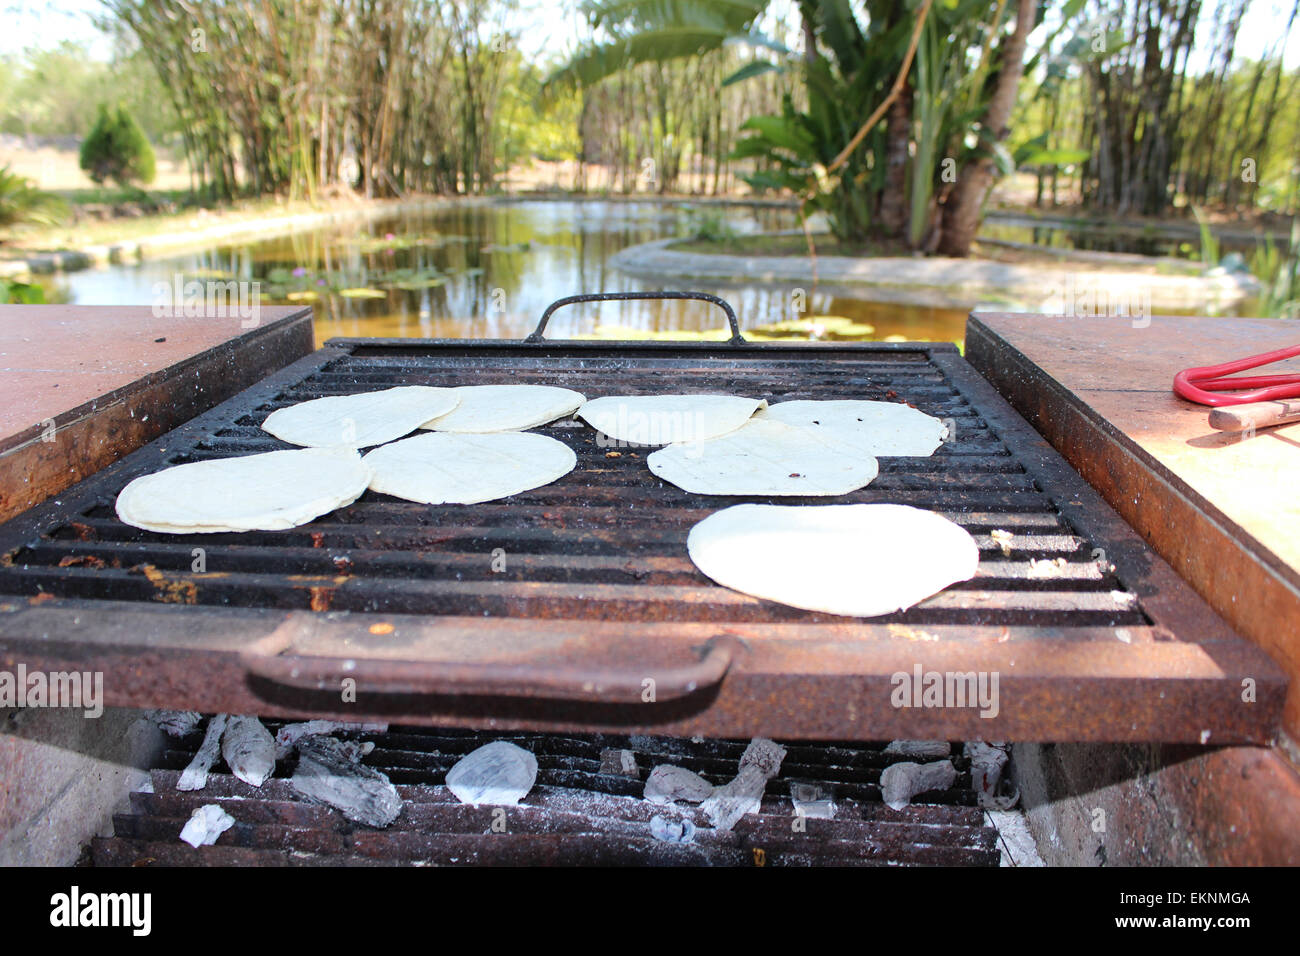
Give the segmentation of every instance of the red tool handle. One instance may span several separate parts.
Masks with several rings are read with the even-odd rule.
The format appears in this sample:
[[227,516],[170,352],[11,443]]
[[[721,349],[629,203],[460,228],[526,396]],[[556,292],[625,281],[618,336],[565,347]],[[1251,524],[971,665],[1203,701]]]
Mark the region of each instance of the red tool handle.
[[[1300,346],[1294,346],[1217,365],[1185,369],[1175,376],[1173,389],[1176,394],[1187,400],[1214,407],[1300,397],[1300,374],[1288,374],[1229,378],[1236,373],[1300,355]],[[1216,394],[1234,390],[1232,395]]]

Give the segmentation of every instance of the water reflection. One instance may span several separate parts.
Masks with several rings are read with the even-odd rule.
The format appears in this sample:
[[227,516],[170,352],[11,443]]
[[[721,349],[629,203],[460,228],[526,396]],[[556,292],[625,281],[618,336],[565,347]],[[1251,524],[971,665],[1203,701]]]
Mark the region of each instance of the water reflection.
[[[234,279],[260,282],[264,303],[303,304],[313,307],[318,343],[335,336],[389,336],[447,338],[518,338],[532,331],[546,305],[559,298],[580,293],[685,288],[720,294],[735,306],[743,328],[751,329],[796,318],[792,285],[733,284],[680,280],[655,281],[630,277],[609,266],[610,255],[631,244],[688,234],[697,215],[688,204],[519,200],[452,204],[407,213],[388,219],[215,248],[196,254],[72,274],[57,280],[52,293],[63,300],[86,304],[151,304],[155,282],[172,283],[178,271],[187,278]],[[725,319],[718,309],[700,302],[623,301],[587,305],[558,311],[547,330],[550,337],[568,337],[619,328],[643,334],[692,333],[723,327]],[[965,311],[900,305],[805,288],[804,315],[852,318],[854,329],[872,326],[871,339],[956,340],[963,335]],[[790,210],[732,205],[707,214],[724,218],[727,228],[742,232],[794,228],[797,224]]]

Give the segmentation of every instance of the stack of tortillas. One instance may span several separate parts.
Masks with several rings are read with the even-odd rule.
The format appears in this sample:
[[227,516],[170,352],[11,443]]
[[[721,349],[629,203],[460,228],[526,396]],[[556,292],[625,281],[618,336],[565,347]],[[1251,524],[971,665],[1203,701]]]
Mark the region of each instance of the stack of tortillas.
[[[168,534],[290,529],[356,500],[367,488],[422,503],[475,503],[511,495],[555,481],[576,467],[576,456],[565,444],[545,436],[518,432],[572,413],[585,399],[579,392],[547,386],[503,385],[454,388],[411,386],[311,400],[272,412],[262,425],[267,432],[302,449],[185,464],[134,480],[117,497],[117,514],[124,523]],[[431,434],[393,443],[422,427],[467,434]],[[379,446],[363,460],[356,449]]]
[[741,504],[718,511],[695,525],[688,535],[688,553],[699,570],[719,584],[750,595],[809,610],[849,616],[871,617],[906,609],[954,583],[972,578],[978,566],[978,547],[969,532],[940,515],[905,505],[871,504],[788,506]]
[[692,493],[737,496],[839,496],[867,486],[878,474],[877,455],[928,456],[942,443],[949,429],[941,421],[901,403],[865,401],[791,401],[768,406],[766,402],[729,396],[681,396],[600,398],[586,404],[578,414],[607,436],[632,443],[666,445],[648,457],[647,464],[653,474]]
[[170,533],[204,533],[261,530],[280,530],[297,526],[356,500],[368,486],[372,475],[355,450],[343,448],[325,449],[309,448],[182,464],[131,481],[117,498],[116,511],[122,522],[147,530]]
[[420,424],[433,432],[371,450],[364,460],[375,472],[370,487],[374,491],[425,504],[472,504],[499,499],[549,484],[574,470],[577,456],[567,445],[553,438],[523,431],[570,414],[586,400],[582,394],[568,389],[535,385],[484,385],[451,389],[459,404],[451,412]]

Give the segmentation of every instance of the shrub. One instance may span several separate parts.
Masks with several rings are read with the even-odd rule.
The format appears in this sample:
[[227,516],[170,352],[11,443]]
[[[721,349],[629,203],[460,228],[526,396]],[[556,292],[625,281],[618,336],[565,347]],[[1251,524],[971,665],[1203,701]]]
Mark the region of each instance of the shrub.
[[22,223],[50,225],[60,221],[66,213],[66,206],[58,196],[36,189],[30,181],[16,173],[7,165],[0,167],[0,229]]
[[155,175],[155,154],[143,131],[131,115],[123,107],[109,108],[101,104],[95,123],[81,146],[80,167],[99,185],[111,179],[124,188],[133,183],[151,183]]

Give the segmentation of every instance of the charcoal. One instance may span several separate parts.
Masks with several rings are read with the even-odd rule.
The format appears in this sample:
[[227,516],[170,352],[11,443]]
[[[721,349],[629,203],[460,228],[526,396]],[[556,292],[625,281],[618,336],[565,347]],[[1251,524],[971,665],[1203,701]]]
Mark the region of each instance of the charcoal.
[[310,720],[310,721],[286,724],[279,729],[275,735],[275,750],[277,759],[283,759],[292,753],[300,739],[307,736],[326,735],[341,731],[384,733],[388,728],[387,723],[353,723],[325,720]]
[[706,780],[688,769],[673,765],[661,765],[654,768],[647,779],[643,793],[644,799],[652,803],[671,803],[677,800],[681,800],[692,803],[698,803],[706,799],[713,793],[714,787]]
[[179,835],[181,840],[196,848],[214,843],[220,835],[234,825],[235,819],[217,804],[207,804],[196,809],[183,827]]
[[690,820],[671,820],[661,815],[656,815],[650,819],[650,830],[653,837],[663,842],[676,843],[689,843],[693,841],[696,831],[695,825]]
[[203,742],[188,766],[184,770],[177,783],[177,789],[183,791],[201,790],[205,787],[209,771],[217,759],[220,749],[220,742],[229,718],[224,714],[218,714],[209,719]]
[[833,795],[829,788],[816,782],[790,780],[789,785],[790,793],[796,814],[807,818],[826,819],[833,819],[835,814]]
[[249,716],[231,717],[222,738],[222,755],[231,771],[237,778],[254,787],[260,787],[275,770],[276,750],[274,738],[257,717]]
[[940,758],[949,756],[951,752],[950,744],[946,741],[898,740],[894,740],[886,747],[884,752],[888,754],[895,754],[915,758]]
[[606,748],[601,751],[601,758],[600,773],[606,774],[639,778],[639,770],[634,752],[626,749],[616,749]]
[[992,810],[1008,810],[1019,801],[1019,793],[1011,787],[1007,793],[999,792],[1003,789],[1003,774],[1009,759],[1005,747],[974,741],[965,744],[964,753],[971,761],[972,785],[981,807]]
[[310,799],[337,809],[350,820],[378,828],[387,827],[400,815],[404,803],[385,774],[359,763],[361,748],[353,742],[346,742],[323,736],[308,736],[298,742],[299,762],[289,782],[293,788]]
[[474,805],[516,805],[533,787],[537,774],[537,761],[532,753],[514,744],[497,740],[478,748],[457,762],[448,773],[446,779],[447,786],[462,803]]
[[195,730],[202,718],[198,712],[192,711],[158,710],[148,710],[144,716],[171,737],[183,737]]
[[715,829],[728,832],[745,815],[758,812],[768,780],[777,775],[786,752],[785,747],[764,738],[754,738],[740,759],[738,775],[725,785],[715,788],[712,794],[701,803],[701,809]]
[[956,780],[957,773],[950,759],[936,762],[922,764],[907,762],[892,764],[882,772],[880,781],[884,802],[894,810],[900,810],[909,805],[913,797],[922,793],[950,788]]

